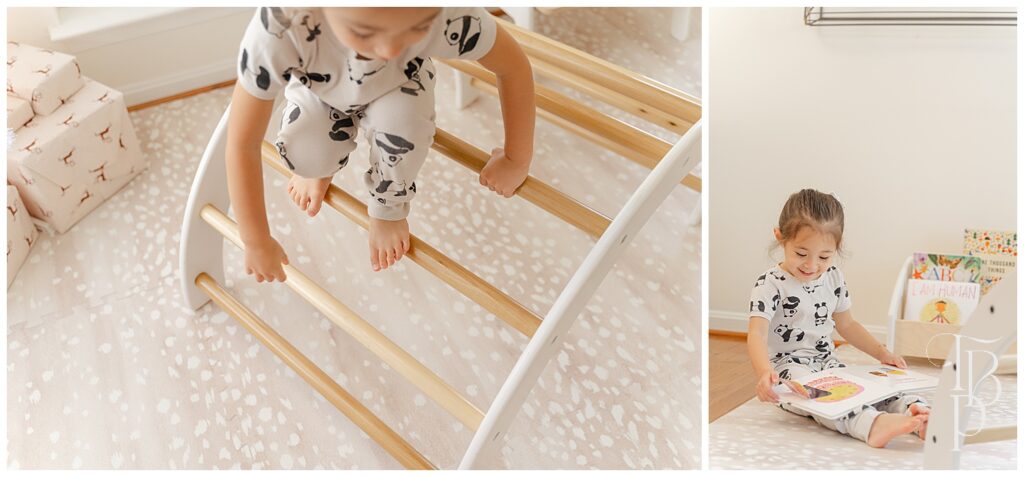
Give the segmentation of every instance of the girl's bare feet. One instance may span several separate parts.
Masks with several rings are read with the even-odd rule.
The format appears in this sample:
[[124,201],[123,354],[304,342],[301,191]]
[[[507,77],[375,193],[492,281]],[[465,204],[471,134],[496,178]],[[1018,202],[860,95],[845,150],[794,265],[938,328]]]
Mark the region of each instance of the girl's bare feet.
[[369,237],[370,257],[372,269],[378,271],[393,265],[409,251],[410,245],[410,236],[408,223],[406,219],[395,221],[382,220],[370,217]]
[[293,175],[289,181],[288,188],[289,195],[293,201],[299,208],[307,213],[311,217],[315,216],[319,211],[322,205],[324,198],[331,183],[333,176],[321,178],[306,178],[295,175]]
[[881,413],[877,417],[873,423],[868,436],[867,442],[870,447],[881,448],[886,446],[890,440],[900,435],[915,432],[922,428],[925,424],[927,418],[927,414],[921,414],[910,416],[901,414]]
[[924,416],[924,421],[915,434],[920,438],[925,439],[929,415],[930,417],[930,409],[929,407],[919,403],[914,403],[909,406],[909,410],[912,416]]

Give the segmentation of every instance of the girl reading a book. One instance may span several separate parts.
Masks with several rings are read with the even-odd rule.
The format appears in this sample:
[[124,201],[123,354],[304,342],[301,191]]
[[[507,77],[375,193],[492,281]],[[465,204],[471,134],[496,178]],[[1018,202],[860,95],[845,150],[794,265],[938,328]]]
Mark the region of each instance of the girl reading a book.
[[[748,352],[757,378],[756,393],[762,402],[779,403],[779,396],[772,390],[779,382],[794,380],[815,372],[845,366],[834,354],[835,347],[830,335],[836,330],[849,343],[885,364],[901,368],[907,367],[904,359],[888,350],[852,317],[849,293],[841,271],[831,263],[835,255],[840,252],[844,225],[843,207],[834,196],[808,188],[791,195],[784,206],[773,235],[784,252],[784,259],[757,278],[751,295],[748,340]],[[868,406],[853,410],[845,416],[834,420],[813,416],[783,403],[778,404],[781,408],[799,415],[812,417],[822,426],[864,441],[872,447],[883,447],[897,435],[912,433],[924,439],[929,412],[926,402],[918,396],[899,394]]]

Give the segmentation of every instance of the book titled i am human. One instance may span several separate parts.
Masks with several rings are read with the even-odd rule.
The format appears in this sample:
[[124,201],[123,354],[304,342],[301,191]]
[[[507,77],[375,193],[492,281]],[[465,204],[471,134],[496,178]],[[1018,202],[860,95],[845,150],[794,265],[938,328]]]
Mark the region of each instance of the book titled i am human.
[[970,317],[980,300],[981,292],[981,287],[979,283],[909,279],[907,283],[906,300],[903,319],[931,323],[961,325]]

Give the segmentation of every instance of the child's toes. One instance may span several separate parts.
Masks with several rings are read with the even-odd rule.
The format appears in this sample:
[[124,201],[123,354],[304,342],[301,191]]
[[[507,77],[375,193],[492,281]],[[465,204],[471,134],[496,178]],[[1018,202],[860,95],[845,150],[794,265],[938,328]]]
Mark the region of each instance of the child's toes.
[[920,429],[925,426],[926,416],[919,416],[921,415],[910,418],[910,422],[904,424],[904,428],[907,432],[911,432],[915,434],[922,430]]
[[313,199],[315,200],[311,200],[309,207],[306,209],[309,216],[312,217],[316,215],[319,211],[322,205],[322,200]]
[[375,249],[371,248],[370,253],[371,268],[375,271],[379,271],[381,269],[379,259],[379,255]]

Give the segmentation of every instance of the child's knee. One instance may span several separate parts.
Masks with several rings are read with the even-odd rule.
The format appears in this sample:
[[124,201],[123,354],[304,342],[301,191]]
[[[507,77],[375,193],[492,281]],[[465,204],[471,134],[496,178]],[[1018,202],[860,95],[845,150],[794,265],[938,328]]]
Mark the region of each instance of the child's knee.
[[[290,104],[284,111],[285,123],[279,133],[275,144],[287,167],[296,174],[303,177],[316,178],[331,176],[335,174],[348,164],[350,154],[356,149],[356,125],[352,118],[332,108],[325,110],[308,108],[305,113],[295,113],[301,110],[298,105]],[[324,117],[314,118],[304,118],[303,114],[322,113]]]
[[353,116],[327,105],[314,96],[306,97],[307,92],[288,94],[289,101],[282,112],[282,124],[275,143],[287,167],[296,174],[303,177],[317,178],[331,176],[347,165],[349,156],[356,148],[357,123]]
[[309,178],[320,178],[334,175],[348,164],[350,152],[356,148],[335,148],[329,151],[319,150],[300,140],[289,140],[279,137],[275,145],[281,158],[290,171],[299,176]]
[[408,131],[397,129],[375,129],[372,133],[371,139],[373,143],[370,151],[376,151],[379,155],[375,159],[379,161],[381,167],[406,171],[412,170],[417,171],[424,161],[433,142],[433,129],[428,133],[424,131]]

